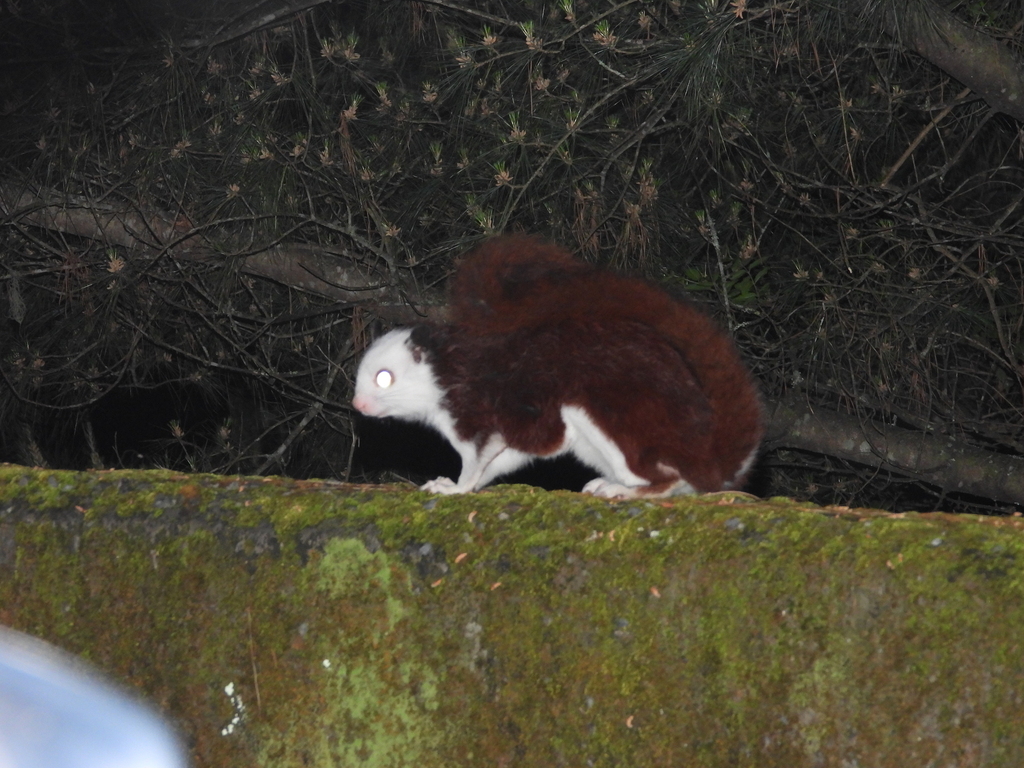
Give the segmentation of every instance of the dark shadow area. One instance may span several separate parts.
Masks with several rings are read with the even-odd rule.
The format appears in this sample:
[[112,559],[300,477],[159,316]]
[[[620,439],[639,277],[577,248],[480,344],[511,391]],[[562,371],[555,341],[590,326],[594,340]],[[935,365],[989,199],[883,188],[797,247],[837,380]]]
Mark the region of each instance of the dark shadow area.
[[[105,465],[113,467],[151,467],[155,462],[174,467],[178,460],[187,459],[188,452],[205,453],[210,449],[218,425],[223,423],[228,416],[226,408],[198,387],[178,383],[158,386],[151,389],[118,389],[101,399],[93,409],[91,418],[98,451]],[[172,422],[181,430],[181,438],[175,438]]]

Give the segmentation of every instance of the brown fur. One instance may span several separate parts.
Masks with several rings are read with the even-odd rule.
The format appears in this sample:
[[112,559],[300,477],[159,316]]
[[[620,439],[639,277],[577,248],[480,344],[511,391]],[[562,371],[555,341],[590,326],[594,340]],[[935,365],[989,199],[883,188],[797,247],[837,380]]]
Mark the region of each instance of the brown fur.
[[706,449],[710,431],[710,410],[691,369],[681,355],[658,334],[639,324],[619,321],[603,322],[568,320],[554,325],[489,336],[463,334],[447,326],[417,326],[411,340],[427,352],[427,359],[446,395],[445,406],[453,416],[460,438],[481,443],[497,431],[511,447],[536,456],[552,455],[561,445],[565,428],[559,411],[564,404],[582,407],[601,430],[614,439],[634,473],[652,482],[652,493],[662,490],[681,477],[700,491],[719,490],[727,479]]
[[[671,461],[698,490],[715,490],[734,478],[745,460],[757,448],[763,433],[761,404],[755,384],[731,340],[701,311],[644,280],[622,275],[577,260],[567,250],[530,236],[514,235],[490,239],[463,258],[453,279],[450,301],[453,322],[460,335],[483,337],[518,334],[504,358],[493,361],[501,368],[522,353],[531,365],[552,366],[559,374],[549,385],[563,392],[587,390],[592,401],[613,408],[626,408],[631,418],[608,419],[607,434],[621,446],[631,467],[653,464],[644,460],[644,434],[676,429],[677,441],[691,441],[685,452],[690,471]],[[680,376],[689,405],[668,404],[665,399],[625,406],[625,401],[642,399],[644,375],[656,380],[655,391],[662,392],[666,376]],[[525,344],[527,338],[543,339],[544,352],[532,353]],[[631,351],[623,330],[628,326],[638,349]],[[505,404],[494,403],[499,418],[508,417]],[[572,334],[583,328],[595,336],[585,340]],[[619,364],[614,356],[642,367],[632,371],[629,364]],[[546,376],[545,369],[537,367],[529,375]],[[636,473],[655,481],[655,477],[634,467]],[[529,374],[519,377],[527,386]],[[605,426],[588,407],[593,419]]]

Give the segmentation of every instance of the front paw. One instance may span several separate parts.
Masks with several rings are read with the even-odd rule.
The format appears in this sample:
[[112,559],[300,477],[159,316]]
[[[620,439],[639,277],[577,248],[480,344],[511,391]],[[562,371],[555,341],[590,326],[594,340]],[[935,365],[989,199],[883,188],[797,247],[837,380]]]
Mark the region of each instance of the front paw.
[[637,489],[626,486],[604,478],[599,477],[587,483],[582,490],[583,493],[588,493],[601,498],[634,498],[638,495]]
[[447,477],[439,477],[420,486],[420,489],[427,492],[445,495],[449,495],[461,493],[462,491],[453,480]]

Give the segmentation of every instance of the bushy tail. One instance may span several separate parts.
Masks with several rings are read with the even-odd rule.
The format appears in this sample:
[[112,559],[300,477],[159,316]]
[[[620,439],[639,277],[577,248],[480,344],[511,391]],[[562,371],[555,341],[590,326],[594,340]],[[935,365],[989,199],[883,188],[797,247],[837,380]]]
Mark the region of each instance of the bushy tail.
[[739,487],[763,435],[763,413],[757,386],[731,340],[711,318],[687,302],[675,299],[658,287],[642,279],[625,276],[581,262],[564,249],[532,236],[514,235],[490,239],[461,259],[450,290],[451,319],[465,332],[477,334],[498,334],[570,320],[630,321],[645,324],[666,338],[690,363],[708,399],[713,421],[713,453],[722,472],[721,486]]

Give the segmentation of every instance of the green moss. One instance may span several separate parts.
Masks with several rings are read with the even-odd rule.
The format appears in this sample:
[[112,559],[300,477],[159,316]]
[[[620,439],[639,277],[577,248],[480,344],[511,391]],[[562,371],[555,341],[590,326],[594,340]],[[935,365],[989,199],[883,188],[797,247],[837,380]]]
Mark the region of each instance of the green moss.
[[49,638],[146,691],[182,724],[198,765],[636,765],[743,766],[976,764],[1018,766],[1024,758],[1024,717],[1021,713],[1024,545],[1019,522],[811,508],[781,500],[734,502],[718,497],[623,503],[508,486],[472,496],[441,498],[403,488],[370,489],[327,483],[153,473],[52,473],[0,466],[0,534],[14,526],[16,561],[0,561],[0,621]]

